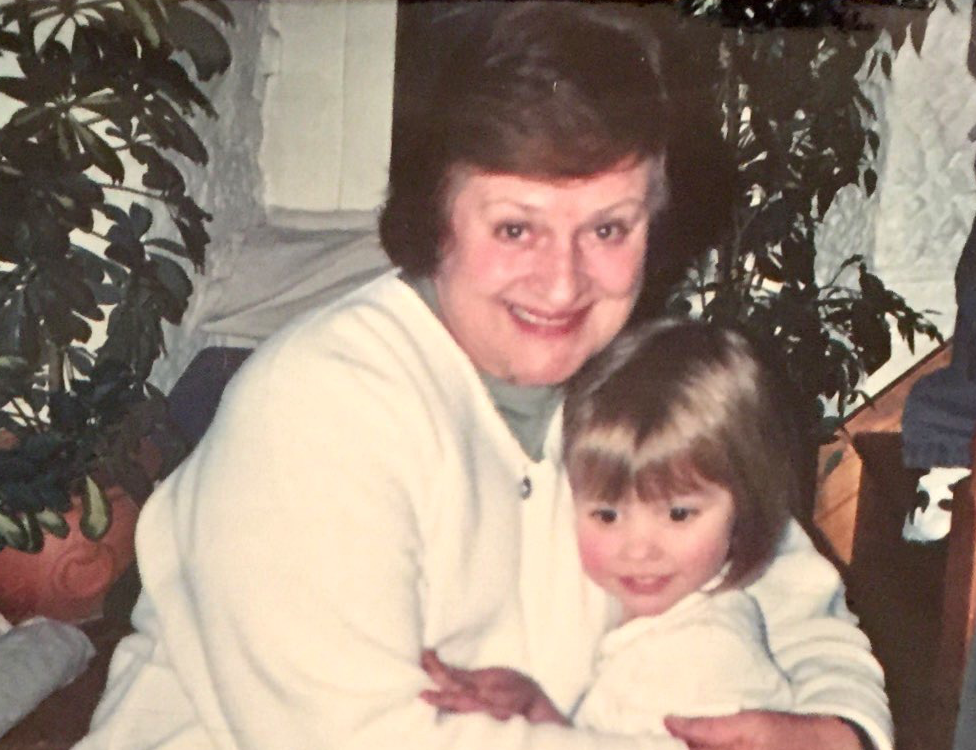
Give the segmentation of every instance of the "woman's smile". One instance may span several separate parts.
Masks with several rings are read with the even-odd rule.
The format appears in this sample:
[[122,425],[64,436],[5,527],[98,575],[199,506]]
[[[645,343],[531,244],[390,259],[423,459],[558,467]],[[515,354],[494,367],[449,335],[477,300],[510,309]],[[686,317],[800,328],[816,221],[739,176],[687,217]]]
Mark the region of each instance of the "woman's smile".
[[517,325],[526,333],[530,335],[551,336],[559,336],[570,335],[582,327],[593,305],[587,305],[573,310],[558,312],[546,312],[519,305],[508,303],[508,308]]

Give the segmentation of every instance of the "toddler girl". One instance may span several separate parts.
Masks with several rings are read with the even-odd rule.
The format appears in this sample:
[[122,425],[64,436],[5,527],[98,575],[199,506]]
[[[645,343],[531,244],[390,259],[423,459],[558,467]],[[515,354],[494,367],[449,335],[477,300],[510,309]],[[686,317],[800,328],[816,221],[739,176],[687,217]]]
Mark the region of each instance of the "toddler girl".
[[[754,708],[788,710],[793,706],[789,683],[770,656],[760,609],[743,587],[758,576],[773,557],[799,493],[794,440],[771,377],[745,338],[732,331],[696,321],[658,320],[623,334],[592,360],[569,385],[564,408],[564,455],[574,496],[580,561],[590,579],[614,596],[620,611],[620,625],[604,637],[592,686],[573,713],[573,724],[613,733],[663,732],[665,715],[723,715]],[[567,722],[530,678],[507,668],[466,670],[449,667],[427,652],[423,663],[439,688],[423,694],[430,703],[449,710],[487,712],[500,719],[520,714],[532,721]]]

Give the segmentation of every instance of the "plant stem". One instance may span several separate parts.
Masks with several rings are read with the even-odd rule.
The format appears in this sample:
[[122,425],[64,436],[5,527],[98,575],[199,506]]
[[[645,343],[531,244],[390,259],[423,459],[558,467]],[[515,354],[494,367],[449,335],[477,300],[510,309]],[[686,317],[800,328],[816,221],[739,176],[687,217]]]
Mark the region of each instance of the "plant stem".
[[109,190],[113,190],[131,194],[161,202],[167,205],[176,205],[173,201],[166,199],[162,194],[157,194],[123,185],[116,185],[108,183],[94,183],[99,187]]
[[47,387],[49,392],[59,392],[64,390],[64,374],[63,370],[64,356],[64,352],[48,340],[46,343],[47,355],[46,357],[48,369],[47,378]]

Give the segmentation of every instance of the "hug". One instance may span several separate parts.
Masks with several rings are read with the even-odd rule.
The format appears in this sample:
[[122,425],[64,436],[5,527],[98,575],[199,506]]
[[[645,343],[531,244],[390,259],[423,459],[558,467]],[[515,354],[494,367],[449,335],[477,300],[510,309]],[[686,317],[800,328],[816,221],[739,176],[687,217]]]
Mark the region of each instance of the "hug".
[[[136,538],[143,591],[132,615],[136,631],[118,645],[102,700],[80,750],[135,748],[486,750],[725,748],[760,750],[890,750],[892,729],[880,668],[846,604],[840,576],[788,514],[798,483],[788,410],[776,405],[770,375],[741,334],[694,322],[633,320],[641,296],[687,257],[660,232],[669,214],[669,136],[674,130],[653,38],[618,14],[582,4],[513,3],[447,59],[426,124],[392,174],[379,234],[396,269],[335,302],[294,321],[255,351],[229,385],[211,428],[190,458],[162,483],[143,509]],[[296,407],[294,382],[321,385]],[[770,452],[753,461],[745,448]]]

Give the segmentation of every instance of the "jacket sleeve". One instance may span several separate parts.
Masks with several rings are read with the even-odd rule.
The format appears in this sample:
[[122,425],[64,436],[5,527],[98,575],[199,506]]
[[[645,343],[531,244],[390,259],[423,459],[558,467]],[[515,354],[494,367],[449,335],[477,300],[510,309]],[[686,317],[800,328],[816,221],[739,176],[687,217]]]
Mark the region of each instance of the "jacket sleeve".
[[291,352],[287,362],[255,362],[229,390],[212,433],[193,460],[200,470],[183,474],[178,490],[185,579],[202,645],[212,696],[192,699],[211,713],[207,723],[222,730],[211,734],[220,747],[237,750],[355,749],[445,750],[457,748],[504,750],[662,750],[674,747],[674,741],[611,737],[549,725],[531,725],[520,719],[501,723],[483,715],[440,715],[417,697],[430,684],[419,666],[425,626],[423,550],[416,516],[416,496],[425,486],[424,472],[436,470],[433,441],[418,428],[425,415],[403,406],[403,385],[368,366]]
[[794,711],[799,713],[834,715],[853,722],[866,732],[877,750],[892,750],[893,730],[881,667],[871,653],[870,643],[845,603],[845,591],[839,574],[832,564],[817,552],[809,538],[797,522],[792,521],[777,556],[761,578],[747,589],[758,602],[767,624],[769,642],[774,658],[790,679],[796,701]]

